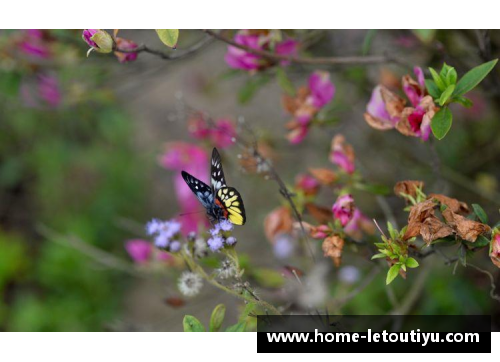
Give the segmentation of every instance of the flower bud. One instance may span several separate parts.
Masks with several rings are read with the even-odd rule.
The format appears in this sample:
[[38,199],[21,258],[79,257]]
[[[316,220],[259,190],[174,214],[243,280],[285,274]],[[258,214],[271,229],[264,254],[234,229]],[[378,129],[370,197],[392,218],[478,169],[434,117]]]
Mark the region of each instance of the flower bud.
[[490,251],[490,255],[489,255],[493,263],[499,268],[500,268],[500,234],[497,229],[497,232],[494,232],[494,235],[491,242]]
[[114,44],[113,38],[106,31],[98,29],[84,29],[82,36],[83,40],[91,47],[87,55],[93,50],[102,53],[108,53],[112,52]]

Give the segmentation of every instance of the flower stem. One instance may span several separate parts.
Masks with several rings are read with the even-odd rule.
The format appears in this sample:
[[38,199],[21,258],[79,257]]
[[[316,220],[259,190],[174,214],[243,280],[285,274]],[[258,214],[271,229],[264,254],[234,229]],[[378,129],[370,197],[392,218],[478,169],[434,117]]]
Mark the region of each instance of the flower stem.
[[182,255],[187,264],[193,272],[197,273],[210,284],[219,289],[238,298],[242,299],[250,303],[255,303],[260,306],[264,309],[276,315],[281,315],[281,312],[275,307],[269,303],[261,299],[254,299],[251,295],[239,292],[235,290],[229,288],[221,284],[207,274],[203,268],[192,259],[189,255],[182,251]]

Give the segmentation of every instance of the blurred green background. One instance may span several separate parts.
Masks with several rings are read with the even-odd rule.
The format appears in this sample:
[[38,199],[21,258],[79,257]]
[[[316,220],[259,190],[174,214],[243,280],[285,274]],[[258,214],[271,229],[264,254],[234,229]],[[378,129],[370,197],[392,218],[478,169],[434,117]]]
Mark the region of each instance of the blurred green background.
[[[176,294],[175,280],[169,282],[156,275],[146,280],[97,262],[86,253],[67,244],[68,235],[128,261],[123,241],[142,236],[142,224],[154,217],[174,217],[178,211],[173,188],[172,173],[160,168],[156,162],[165,141],[190,140],[185,122],[177,117],[180,96],[188,105],[220,117],[244,117],[260,136],[269,141],[278,156],[274,163],[284,179],[292,185],[295,175],[311,167],[328,166],[328,146],[333,135],[341,131],[354,146],[364,178],[390,186],[401,179],[423,179],[432,191],[439,191],[470,203],[480,203],[496,223],[499,218],[500,193],[498,188],[500,143],[498,70],[474,93],[475,109],[455,113],[455,123],[445,143],[435,144],[441,158],[443,178],[438,181],[430,160],[432,150],[415,139],[408,139],[398,134],[373,131],[364,123],[362,115],[374,84],[390,82],[409,71],[396,66],[341,67],[330,70],[337,89],[332,118],[313,130],[303,144],[291,147],[284,138],[286,117],[280,106],[281,89],[275,80],[257,82],[246,74],[230,71],[223,59],[227,47],[215,41],[190,58],[169,62],[143,53],[135,63],[119,64],[114,57],[93,53],[88,59],[80,31],[57,30],[43,31],[39,43],[25,45],[35,34],[25,31],[1,31],[0,36],[0,330],[19,331],[181,330],[182,317],[189,312],[206,322],[215,304],[226,303],[229,317],[235,319],[241,303],[206,286],[203,295],[180,308],[165,303],[165,298]],[[500,34],[490,32],[491,44],[487,54],[480,53],[475,31],[445,31],[431,32],[389,31],[352,31],[304,32],[310,44],[306,52],[312,56],[391,52],[399,53],[411,64],[437,67],[444,61],[456,67],[460,74],[490,57],[499,57]],[[471,268],[459,268],[455,274],[440,259],[433,259],[424,265],[429,271],[410,313],[457,314],[500,313],[499,304],[489,297],[490,280]],[[226,152],[226,173],[246,197],[250,223],[239,231],[239,250],[260,266],[277,270],[286,263],[276,259],[263,235],[262,222],[266,214],[281,202],[276,186],[257,177],[241,175],[233,152]],[[391,307],[382,274],[343,308],[345,313],[363,314],[387,313]],[[375,197],[361,193],[357,199],[367,216],[383,218]],[[122,31],[127,37],[160,48],[153,31]],[[335,270],[331,270],[330,287],[335,296],[347,293],[352,286],[339,281]],[[395,297],[403,299],[413,285],[413,280],[397,280],[392,287]],[[311,69],[292,67],[287,72],[296,85],[304,84]],[[344,265],[353,265],[363,274],[369,272],[370,265],[351,253],[344,258]],[[179,49],[195,42],[202,35],[196,31],[181,31]],[[485,251],[473,260],[499,278]],[[260,286],[268,299],[280,298],[277,289]],[[396,210],[401,209],[401,201],[390,195],[387,202]],[[406,215],[397,216],[402,225]],[[335,200],[325,199],[325,207]]]

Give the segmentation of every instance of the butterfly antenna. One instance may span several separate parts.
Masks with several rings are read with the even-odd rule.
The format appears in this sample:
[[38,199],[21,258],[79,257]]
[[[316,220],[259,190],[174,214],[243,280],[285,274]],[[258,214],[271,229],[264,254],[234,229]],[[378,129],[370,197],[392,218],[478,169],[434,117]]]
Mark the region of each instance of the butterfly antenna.
[[179,214],[178,216],[188,216],[186,215],[196,214],[204,212],[204,210],[199,210],[199,211],[184,213]]

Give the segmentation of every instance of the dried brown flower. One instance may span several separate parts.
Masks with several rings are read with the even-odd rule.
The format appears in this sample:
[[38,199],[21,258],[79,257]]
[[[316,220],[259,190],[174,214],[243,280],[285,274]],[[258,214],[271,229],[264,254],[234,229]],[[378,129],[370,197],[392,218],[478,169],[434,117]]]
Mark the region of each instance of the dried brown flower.
[[447,222],[456,232],[459,237],[464,240],[471,242],[475,242],[478,236],[487,233],[492,229],[488,225],[475,221],[468,219],[461,215],[452,212],[451,208],[448,208],[442,212],[443,216]]
[[264,231],[266,236],[271,243],[274,243],[275,236],[282,233],[291,233],[293,226],[293,220],[291,212],[289,208],[284,206],[282,206],[275,209],[269,213],[266,217],[264,221]]
[[321,184],[326,185],[330,185],[334,183],[337,179],[337,176],[335,172],[329,169],[325,168],[311,168],[308,170],[311,175],[318,180]]
[[413,197],[414,199],[417,195],[416,189],[420,188],[421,190],[424,186],[424,182],[422,181],[407,180],[403,181],[397,182],[394,188],[394,192],[396,195],[401,197],[401,193],[404,193],[409,195]]
[[333,235],[325,238],[322,245],[322,249],[325,257],[329,257],[334,261],[335,266],[339,267],[341,263],[342,252],[344,245],[344,240],[337,235]]

